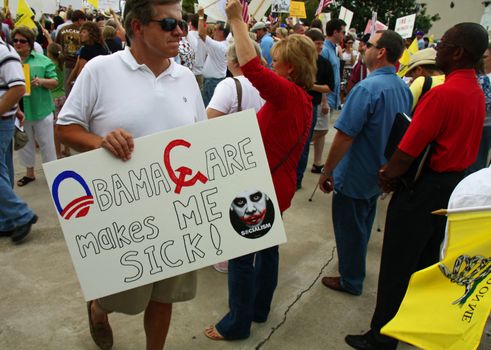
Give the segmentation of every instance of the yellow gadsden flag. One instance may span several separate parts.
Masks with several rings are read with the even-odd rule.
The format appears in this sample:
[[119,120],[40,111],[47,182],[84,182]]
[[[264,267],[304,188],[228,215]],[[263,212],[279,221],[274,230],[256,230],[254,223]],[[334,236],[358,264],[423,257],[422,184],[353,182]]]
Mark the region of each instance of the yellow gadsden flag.
[[87,0],[88,3],[91,4],[94,8],[98,9],[99,7],[99,1],[97,0]]
[[418,45],[418,44],[416,37],[408,48],[404,50],[403,54],[399,60],[400,64],[399,70],[397,74],[401,77],[404,77],[406,73],[407,73],[411,55],[413,54],[419,50]]
[[448,235],[449,239],[445,258],[438,263],[415,273],[411,278],[407,292],[396,316],[382,329],[381,333],[425,349],[465,350],[477,348],[491,307],[491,207],[485,211],[456,212],[448,214]]
[[26,1],[27,0],[19,0],[16,15],[15,22],[15,26],[26,26],[32,29],[36,27],[34,22],[31,18],[35,15],[34,14],[29,6]]

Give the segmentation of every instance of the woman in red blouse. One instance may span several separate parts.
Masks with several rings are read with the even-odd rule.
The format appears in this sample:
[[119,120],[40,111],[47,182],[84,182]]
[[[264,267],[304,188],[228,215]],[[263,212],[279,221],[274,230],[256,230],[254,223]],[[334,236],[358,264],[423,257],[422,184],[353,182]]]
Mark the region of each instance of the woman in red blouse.
[[[259,125],[279,204],[279,208],[282,213],[289,207],[296,189],[296,170],[299,158],[308,135],[311,123],[312,111],[311,97],[307,92],[315,82],[317,54],[313,42],[307,37],[299,35],[291,35],[274,45],[270,53],[273,59],[272,71],[261,65],[248,34],[247,24],[243,22],[241,4],[236,0],[228,0],[226,11],[234,36],[238,61],[245,76],[259,92],[261,96],[266,102],[257,115]],[[250,334],[250,326],[253,321],[261,323],[267,320],[278,276],[278,245],[270,248],[234,259],[229,261],[229,271],[228,278],[230,311],[214,326],[207,327],[205,335],[214,340],[230,340],[247,338]]]

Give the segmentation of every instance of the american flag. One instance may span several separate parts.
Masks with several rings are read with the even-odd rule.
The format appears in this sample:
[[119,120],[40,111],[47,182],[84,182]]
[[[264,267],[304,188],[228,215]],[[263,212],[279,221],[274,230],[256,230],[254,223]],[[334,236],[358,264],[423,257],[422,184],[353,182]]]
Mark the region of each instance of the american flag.
[[249,21],[249,16],[248,1],[246,0],[240,0],[240,2],[242,6],[242,16],[245,23],[248,23]]
[[315,16],[317,16],[321,13],[324,8],[336,2],[333,0],[320,0],[318,7],[315,13]]

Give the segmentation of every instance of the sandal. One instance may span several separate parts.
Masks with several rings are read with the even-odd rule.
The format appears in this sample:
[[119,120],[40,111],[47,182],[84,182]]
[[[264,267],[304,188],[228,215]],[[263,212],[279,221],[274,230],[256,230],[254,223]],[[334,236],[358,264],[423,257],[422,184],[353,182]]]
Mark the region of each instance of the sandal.
[[313,173],[320,174],[322,171],[323,165],[319,165],[313,164],[311,169],[311,173]]
[[112,348],[113,344],[113,337],[112,330],[107,319],[105,323],[94,323],[92,319],[91,305],[94,300],[87,302],[87,309],[90,333],[92,338],[98,347],[103,350],[108,350]]
[[204,332],[205,336],[212,340],[225,340],[225,339],[217,330],[215,326],[211,325],[212,326],[207,327]]
[[26,185],[31,182],[35,180],[35,178],[32,178],[30,177],[25,176],[23,177],[17,181],[17,186],[21,187]]

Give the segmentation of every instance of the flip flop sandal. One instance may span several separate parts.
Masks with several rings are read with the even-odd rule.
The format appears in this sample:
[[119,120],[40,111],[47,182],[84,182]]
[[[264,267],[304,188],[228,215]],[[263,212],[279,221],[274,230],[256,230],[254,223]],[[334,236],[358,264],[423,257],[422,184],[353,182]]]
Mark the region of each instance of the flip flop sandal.
[[216,330],[215,326],[211,325],[212,326],[207,327],[204,332],[205,336],[212,340],[217,340],[215,341],[224,340],[226,339]]
[[17,181],[17,186],[21,187],[26,185],[35,180],[35,178],[32,178],[25,176],[23,177]]
[[100,349],[105,350],[110,350],[113,345],[113,336],[111,327],[107,321],[103,323],[94,323],[92,319],[91,309],[91,305],[93,301],[87,301],[87,309],[89,324],[89,328],[91,336],[94,341],[99,347]]

